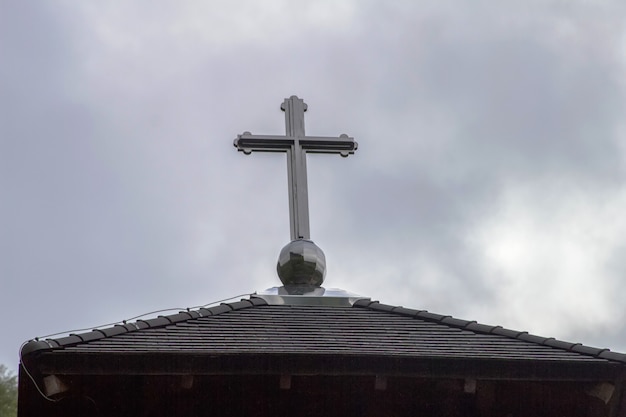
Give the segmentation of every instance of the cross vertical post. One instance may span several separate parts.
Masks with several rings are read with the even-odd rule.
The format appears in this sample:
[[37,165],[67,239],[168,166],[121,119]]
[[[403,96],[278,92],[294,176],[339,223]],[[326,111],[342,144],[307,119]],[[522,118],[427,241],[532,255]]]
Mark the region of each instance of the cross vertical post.
[[304,116],[307,106],[302,99],[293,96],[284,100],[281,108],[285,113],[285,118],[286,132],[287,136],[293,137],[293,143],[287,153],[288,182],[290,215],[290,226],[291,240],[302,239],[310,239],[310,230],[308,200],[308,192],[306,158],[306,151],[303,150],[299,142],[305,135],[304,120]]

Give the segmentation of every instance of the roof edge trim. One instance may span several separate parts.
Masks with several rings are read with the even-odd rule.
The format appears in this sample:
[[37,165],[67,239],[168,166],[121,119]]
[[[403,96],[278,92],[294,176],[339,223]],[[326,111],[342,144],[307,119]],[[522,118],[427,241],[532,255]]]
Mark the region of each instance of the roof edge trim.
[[242,299],[239,301],[231,303],[225,303],[209,308],[200,308],[197,310],[181,311],[171,315],[161,315],[155,318],[145,320],[139,319],[132,323],[116,324],[112,326],[103,328],[94,328],[91,332],[78,333],[74,333],[58,338],[49,338],[43,339],[35,338],[24,343],[20,350],[20,362],[27,356],[37,352],[63,349],[64,347],[76,345],[121,334],[132,332],[142,329],[164,327],[183,322],[200,317],[204,317],[216,315],[231,311],[263,305],[269,305],[264,299]]
[[525,331],[520,331],[504,328],[501,326],[494,326],[477,323],[476,321],[467,321],[450,316],[431,313],[425,310],[416,310],[383,304],[377,301],[373,301],[361,299],[356,301],[352,307],[364,308],[412,317],[412,318],[440,324],[469,331],[476,333],[498,335],[509,338],[539,345],[547,346],[558,349],[579,354],[621,363],[626,365],[626,354],[612,351],[607,348],[598,348],[584,345],[580,343],[562,341],[551,337],[549,338],[531,334]]

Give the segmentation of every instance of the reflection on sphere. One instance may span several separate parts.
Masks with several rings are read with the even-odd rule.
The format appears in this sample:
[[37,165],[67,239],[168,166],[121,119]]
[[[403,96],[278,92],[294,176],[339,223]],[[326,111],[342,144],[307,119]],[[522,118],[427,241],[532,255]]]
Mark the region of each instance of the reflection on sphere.
[[326,263],[325,256],[322,250],[310,240],[298,239],[289,243],[281,250],[277,265],[277,271],[281,281],[286,286],[301,285],[319,287],[323,282],[326,270]]

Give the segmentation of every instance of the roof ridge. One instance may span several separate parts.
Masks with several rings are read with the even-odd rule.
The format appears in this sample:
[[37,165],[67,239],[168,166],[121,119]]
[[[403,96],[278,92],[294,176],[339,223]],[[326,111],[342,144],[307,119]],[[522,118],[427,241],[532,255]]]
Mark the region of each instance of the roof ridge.
[[229,303],[223,303],[209,308],[201,307],[196,310],[187,309],[174,314],[166,315],[160,315],[155,318],[145,320],[139,319],[131,323],[124,321],[120,324],[116,324],[111,327],[101,328],[95,328],[89,332],[79,333],[71,333],[67,336],[59,338],[47,338],[43,340],[36,338],[25,343],[20,350],[20,358],[35,352],[60,348],[110,337],[117,335],[150,328],[158,328],[198,318],[219,315],[227,312],[268,304],[264,299],[251,297],[251,298]]
[[612,351],[607,348],[598,348],[576,343],[559,340],[552,337],[544,337],[531,334],[526,331],[520,331],[504,328],[498,325],[493,326],[456,318],[448,315],[442,315],[421,310],[383,304],[378,301],[373,301],[362,299],[356,301],[352,307],[364,308],[417,318],[430,322],[447,325],[447,326],[484,334],[500,335],[509,338],[555,348],[592,357],[618,362],[626,364],[626,354]]

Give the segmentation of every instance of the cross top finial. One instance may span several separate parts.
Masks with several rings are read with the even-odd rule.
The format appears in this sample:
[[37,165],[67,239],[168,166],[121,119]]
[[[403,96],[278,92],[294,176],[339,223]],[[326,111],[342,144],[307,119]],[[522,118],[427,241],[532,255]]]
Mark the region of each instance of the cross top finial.
[[284,99],[284,100],[283,104],[282,102],[280,107],[282,111],[286,111],[287,106],[290,101],[296,101],[296,100],[302,103],[303,105],[303,111],[306,112],[308,108],[308,106],[303,100],[298,98],[296,95],[293,95],[288,98]]
[[[248,132],[238,135],[234,142],[234,146],[245,154],[256,152],[287,152],[287,158],[291,237],[292,242],[282,249],[278,266],[279,276],[285,285],[289,285],[285,281],[295,285],[304,284],[318,286],[322,283],[325,271],[325,259],[322,251],[310,240],[306,159],[306,153],[326,153],[339,154],[345,157],[355,152],[358,145],[353,138],[343,134],[338,137],[323,137],[305,136],[304,121],[304,113],[309,106],[294,94],[280,105],[285,114],[286,136],[254,135]],[[309,257],[317,259],[313,264],[320,266],[311,268]]]

